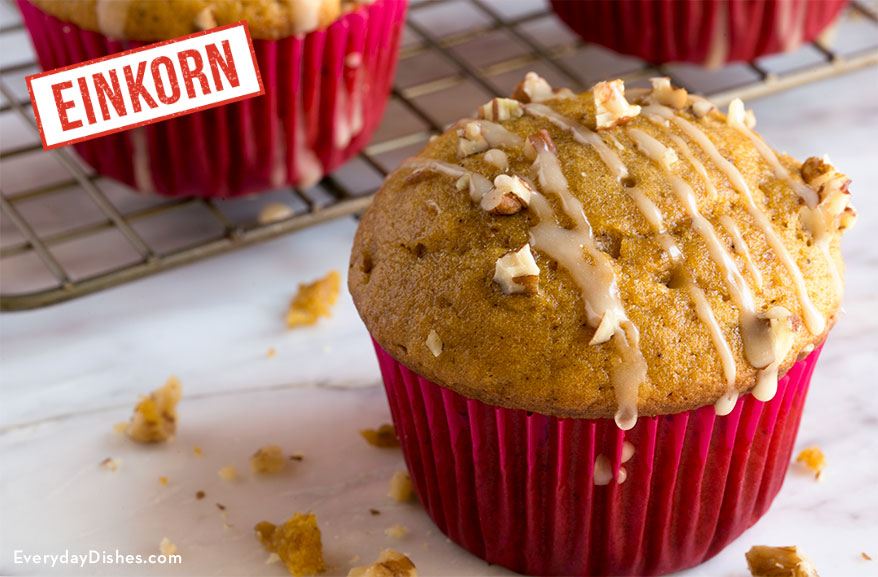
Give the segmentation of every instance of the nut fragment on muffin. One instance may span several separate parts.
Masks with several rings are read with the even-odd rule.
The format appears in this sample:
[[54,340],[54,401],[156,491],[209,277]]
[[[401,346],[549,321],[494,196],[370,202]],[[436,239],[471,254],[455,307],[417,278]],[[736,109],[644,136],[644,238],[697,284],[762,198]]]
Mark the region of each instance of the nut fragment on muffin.
[[157,443],[164,442],[172,438],[176,432],[177,418],[177,405],[181,398],[182,388],[179,380],[175,377],[170,377],[162,387],[143,397],[137,405],[125,431],[128,437],[139,443]]
[[348,577],[417,577],[417,571],[415,565],[407,556],[392,549],[383,550],[374,564],[367,566],[354,567],[348,572]]
[[300,284],[297,293],[292,300],[286,318],[287,325],[291,328],[316,324],[321,317],[330,317],[332,309],[338,299],[341,280],[338,271],[332,271],[324,277],[310,283]]
[[321,573],[326,570],[321,539],[321,534],[315,514],[296,513],[280,526],[267,521],[261,521],[255,527],[256,536],[267,552],[277,554],[291,575],[299,577]]
[[281,447],[271,444],[259,448],[250,458],[250,463],[251,469],[254,473],[259,474],[267,475],[279,473],[285,469],[288,460],[285,456]]
[[399,447],[399,441],[396,435],[395,429],[393,425],[385,422],[376,429],[364,429],[360,431],[361,436],[371,445],[383,448],[390,448]]
[[819,577],[816,568],[811,561],[794,546],[773,547],[769,546],[754,546],[746,554],[746,560],[752,577]]

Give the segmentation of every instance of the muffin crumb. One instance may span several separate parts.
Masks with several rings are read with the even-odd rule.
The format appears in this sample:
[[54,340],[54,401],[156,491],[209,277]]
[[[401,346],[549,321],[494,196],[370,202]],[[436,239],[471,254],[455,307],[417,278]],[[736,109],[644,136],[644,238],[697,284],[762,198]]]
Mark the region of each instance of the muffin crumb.
[[326,568],[323,556],[321,534],[315,514],[296,513],[280,526],[266,521],[259,522],[254,528],[258,539],[268,553],[276,553],[284,563],[289,573],[297,577],[322,573]]
[[746,554],[748,567],[753,577],[819,577],[815,567],[809,559],[797,550],[796,546],[773,547],[769,546],[754,546]]
[[206,493],[202,490],[198,490],[195,495],[197,501],[198,500],[202,500],[206,497]]
[[333,270],[324,277],[313,282],[300,284],[297,293],[291,303],[287,314],[286,321],[289,328],[316,324],[321,317],[330,317],[332,309],[337,300],[339,295],[341,279],[339,273]]
[[396,435],[394,425],[386,423],[381,425],[376,429],[365,429],[360,431],[361,436],[371,445],[382,448],[393,448],[401,446]]
[[392,477],[390,481],[390,486],[388,495],[396,501],[401,503],[411,501],[414,497],[413,485],[410,477],[408,473],[404,471],[397,471]]
[[221,503],[217,502],[216,505],[217,508],[221,511],[226,511],[227,507]]
[[868,554],[866,552],[862,552],[861,551],[860,556],[863,560],[870,561],[872,560],[872,557]]
[[376,562],[371,565],[352,568],[348,573],[348,577],[417,577],[417,571],[415,566],[410,559],[401,553],[391,549],[387,549],[382,551]]
[[164,476],[160,476],[159,479],[159,484],[165,487],[169,485],[169,481],[168,477]]
[[218,476],[223,480],[229,482],[235,481],[238,477],[237,470],[233,465],[227,465],[218,470]]
[[369,511],[372,516],[377,516],[381,514],[380,510],[374,508],[370,508]]
[[193,452],[196,457],[202,457],[203,455],[203,451],[201,447],[199,446],[194,446],[193,448]]
[[169,556],[176,554],[178,549],[176,545],[172,543],[168,537],[164,537],[161,541],[159,547],[160,552],[164,555]]
[[277,353],[276,349],[273,347],[269,347],[266,352],[266,358],[271,359],[275,357]]
[[814,474],[815,479],[820,480],[822,477],[825,466],[825,455],[819,447],[813,446],[815,447],[809,447],[801,451],[796,458],[796,462],[803,465]]
[[127,421],[123,421],[113,424],[113,431],[118,434],[125,434],[128,428],[129,424]]
[[281,448],[276,445],[267,445],[258,449],[250,458],[250,463],[252,471],[257,474],[275,474],[280,472],[285,468],[287,461]]
[[142,398],[135,408],[134,413],[125,431],[129,438],[140,443],[157,443],[164,442],[172,438],[176,432],[177,414],[176,407],[181,398],[182,392],[180,381],[172,375],[162,387]]
[[105,469],[109,470],[113,472],[117,471],[121,463],[121,460],[112,457],[108,457],[100,462],[100,466]]
[[397,539],[402,539],[408,534],[409,530],[407,527],[401,524],[395,524],[385,529],[385,535],[392,538]]
[[295,214],[293,209],[289,206],[285,204],[277,202],[272,202],[263,206],[258,215],[257,219],[258,223],[263,225],[281,221],[290,218]]

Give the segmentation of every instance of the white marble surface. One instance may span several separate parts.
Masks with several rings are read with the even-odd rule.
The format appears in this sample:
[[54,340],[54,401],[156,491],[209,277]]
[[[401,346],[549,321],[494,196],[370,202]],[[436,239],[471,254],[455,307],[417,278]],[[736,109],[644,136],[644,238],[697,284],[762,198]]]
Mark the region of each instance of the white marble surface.
[[[390,420],[369,342],[348,295],[343,296],[333,318],[312,329],[288,332],[282,323],[286,304],[297,282],[317,277],[333,267],[344,272],[355,221],[348,219],[69,303],[38,311],[2,315],[0,359],[0,574],[284,575],[283,567],[263,564],[266,557],[250,530],[261,519],[281,520],[295,510],[318,513],[331,575],[346,575],[351,558],[372,559],[381,548],[392,546],[410,554],[423,576],[508,574],[463,552],[440,535],[419,506],[393,504],[385,495],[388,478],[404,465],[399,451],[367,447],[356,431]],[[828,469],[822,483],[794,469],[769,514],[715,559],[685,574],[689,576],[746,576],[743,554],[752,544],[799,545],[816,561],[822,575],[878,575],[878,563],[861,560],[861,550],[878,557],[878,450],[878,398],[875,394],[878,320],[878,72],[875,68],[752,103],[761,130],[776,147],[801,157],[826,151],[851,178],[861,221],[845,240],[848,267],[847,312],[831,335],[815,375],[797,447],[818,444],[827,453]],[[157,387],[170,373],[180,376],[184,386],[179,433],[172,445],[137,447],[111,431],[113,423],[126,419],[138,395]],[[183,566],[100,565],[47,567],[15,564],[14,553],[86,553],[92,549],[151,555],[165,535],[178,545]],[[269,441],[306,456],[278,478],[256,479],[246,473],[248,454]],[[246,474],[238,483],[222,482],[215,471],[230,463]],[[384,535],[384,529],[397,522],[408,526],[411,534],[399,542]],[[108,455],[123,461],[116,473],[99,468],[98,463]],[[229,527],[225,527],[215,502],[226,504]],[[193,456],[194,445],[203,447],[204,458]],[[208,493],[202,502],[193,497],[198,489]],[[269,346],[277,349],[276,358],[266,358]],[[171,480],[166,488],[158,483],[162,474]]]

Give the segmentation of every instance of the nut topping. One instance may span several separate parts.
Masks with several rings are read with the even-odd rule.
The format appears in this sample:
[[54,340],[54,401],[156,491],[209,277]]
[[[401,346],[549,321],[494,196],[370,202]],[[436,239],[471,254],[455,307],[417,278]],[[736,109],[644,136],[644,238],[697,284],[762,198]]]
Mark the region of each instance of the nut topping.
[[851,181],[847,176],[837,171],[830,163],[828,158],[809,157],[803,164],[800,173],[806,184],[817,192],[818,204],[815,208],[802,207],[800,213],[806,227],[816,238],[820,239],[830,232],[847,230],[853,226],[857,215],[855,210],[850,204],[850,193],[848,189]]
[[490,164],[491,164],[500,170],[505,172],[508,168],[508,157],[504,151],[494,148],[485,152],[484,156],[484,160]]
[[483,209],[495,215],[510,215],[518,213],[521,209],[528,206],[533,191],[528,183],[520,177],[501,174],[494,179],[494,188],[483,197],[480,204]]
[[611,128],[619,124],[623,124],[639,114],[641,110],[640,106],[631,104],[626,100],[623,80],[600,82],[593,87],[593,91],[596,111],[596,125],[597,129]]
[[650,100],[675,109],[682,109],[687,105],[688,99],[688,93],[685,88],[674,88],[671,83],[670,79],[666,77],[658,77],[649,79],[652,85],[652,91],[650,95]]
[[438,357],[442,354],[443,350],[443,343],[437,332],[435,330],[431,330],[426,339],[425,344],[430,351],[434,357]]
[[463,127],[458,129],[457,133],[459,137],[457,151],[458,157],[463,158],[489,149],[490,145],[482,133],[480,125],[476,122],[468,122]]
[[715,105],[710,101],[700,96],[690,95],[689,99],[692,112],[696,118],[702,118],[711,112],[711,111],[716,109]]
[[518,85],[513,93],[513,98],[521,102],[528,103],[540,103],[549,100],[559,98],[570,98],[574,96],[571,90],[564,88],[555,91],[546,80],[534,72],[528,72],[522,82]]
[[745,110],[743,100],[736,98],[729,103],[727,115],[727,123],[731,126],[743,126],[752,129],[756,124],[755,116],[751,110]]
[[479,118],[491,121],[502,121],[519,118],[523,116],[524,110],[519,101],[511,98],[495,98],[478,108],[478,114]]
[[505,295],[520,293],[532,294],[536,292],[538,288],[539,274],[540,270],[533,257],[529,243],[525,245],[516,251],[510,251],[496,261],[495,272],[493,280],[500,285]]

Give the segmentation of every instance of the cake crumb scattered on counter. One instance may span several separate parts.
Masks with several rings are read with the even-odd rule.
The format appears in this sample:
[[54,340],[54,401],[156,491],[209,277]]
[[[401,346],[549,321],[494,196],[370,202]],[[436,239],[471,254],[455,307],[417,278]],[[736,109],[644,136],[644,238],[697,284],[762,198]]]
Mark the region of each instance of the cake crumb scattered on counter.
[[121,465],[121,460],[112,457],[108,457],[100,462],[100,466],[103,468],[114,472],[118,470],[120,463]]
[[272,202],[263,206],[257,216],[257,222],[263,225],[281,221],[294,216],[295,212],[289,205],[277,202]]
[[227,507],[226,506],[222,504],[217,502],[216,504],[217,508],[221,511],[226,511]]
[[863,560],[870,561],[872,560],[872,557],[868,554],[866,552],[862,552],[861,551],[860,556]]
[[753,546],[746,554],[746,560],[752,577],[819,577],[816,569],[811,561],[794,546],[773,547],[769,546]]
[[281,561],[280,557],[277,553],[271,552],[266,559],[265,564],[268,565],[274,564]]
[[134,413],[125,431],[129,438],[140,443],[157,443],[164,442],[172,438],[176,432],[177,416],[177,405],[181,398],[182,392],[181,382],[172,375],[161,388],[157,389],[141,399],[134,409]]
[[250,458],[250,463],[252,471],[257,474],[275,474],[280,472],[286,467],[287,461],[281,448],[276,445],[267,445],[258,449]]
[[195,495],[195,496],[197,500],[201,500],[205,498],[207,496],[206,495],[205,491],[201,490],[198,490]]
[[407,527],[401,524],[395,524],[385,529],[385,535],[392,538],[397,539],[402,539],[408,534],[409,530]]
[[370,508],[369,511],[372,516],[377,516],[381,514],[380,510],[374,508]]
[[297,293],[291,302],[286,319],[288,327],[293,328],[301,326],[313,325],[322,317],[331,317],[331,311],[339,296],[341,280],[340,274],[335,269],[324,277],[313,282],[300,284]]
[[390,481],[389,496],[398,502],[406,502],[411,501],[414,497],[413,487],[411,479],[408,473],[404,471],[396,471]]
[[178,549],[176,545],[170,541],[168,537],[164,537],[161,541],[159,547],[161,554],[168,556],[173,555],[177,553]]
[[352,568],[348,573],[348,577],[417,577],[417,571],[415,566],[408,557],[392,549],[385,549],[380,555],[374,564],[368,566],[356,567]]
[[276,349],[273,347],[269,347],[266,353],[266,358],[270,359],[275,357],[277,353]]
[[296,453],[289,456],[289,460],[294,461],[300,462],[304,460],[304,455],[300,453]]
[[320,529],[317,524],[316,516],[311,513],[306,514],[296,513],[283,524],[278,526],[266,521],[259,522],[254,528],[258,539],[268,553],[276,553],[284,563],[289,573],[297,577],[322,573],[326,569],[323,554]]
[[800,452],[796,458],[796,462],[804,465],[809,470],[814,473],[815,479],[820,480],[824,471],[826,463],[825,455],[819,447],[808,447]]
[[164,476],[160,476],[159,479],[159,484],[165,487],[169,485],[169,481],[168,477]]
[[237,469],[231,465],[227,465],[218,470],[218,476],[225,481],[231,482],[238,478]]
[[203,456],[203,451],[201,447],[199,446],[194,446],[193,448],[193,452],[195,456],[199,457]]
[[371,445],[383,448],[393,448],[401,446],[396,435],[394,425],[385,423],[380,425],[378,429],[365,429],[360,431],[361,436]]
[[129,424],[127,421],[123,421],[113,424],[113,432],[120,434],[125,434],[128,428]]

